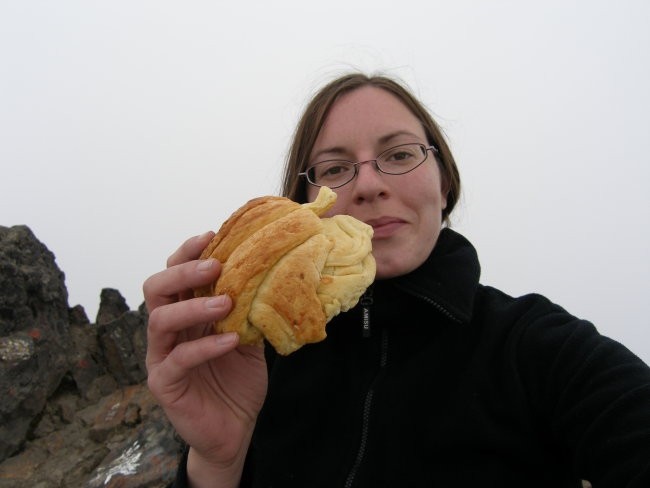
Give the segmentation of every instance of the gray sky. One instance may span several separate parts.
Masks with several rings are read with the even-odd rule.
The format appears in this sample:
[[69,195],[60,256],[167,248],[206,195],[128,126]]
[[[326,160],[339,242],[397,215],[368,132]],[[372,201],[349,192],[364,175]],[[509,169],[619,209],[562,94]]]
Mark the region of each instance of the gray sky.
[[278,192],[281,167],[299,111],[314,89],[348,69],[380,70],[403,79],[429,107],[445,131],[460,168],[465,191],[453,225],[476,245],[482,262],[482,281],[510,294],[541,293],[624,344],[650,363],[650,322],[646,308],[650,279],[650,136],[650,3],[643,0],[581,1],[379,0],[311,2],[299,1],[59,1],[0,1],[0,225],[27,224],[54,254],[66,277],[71,306],[81,304],[94,322],[102,287],[118,288],[133,309],[141,303],[143,279],[162,268],[168,255],[187,237],[213,229],[249,198]]

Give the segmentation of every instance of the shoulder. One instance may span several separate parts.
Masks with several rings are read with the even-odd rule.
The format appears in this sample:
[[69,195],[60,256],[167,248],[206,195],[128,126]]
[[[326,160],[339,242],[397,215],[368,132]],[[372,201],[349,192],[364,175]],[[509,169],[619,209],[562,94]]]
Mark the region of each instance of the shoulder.
[[521,328],[534,327],[548,328],[577,326],[586,327],[595,331],[594,325],[587,320],[579,318],[568,311],[563,307],[540,294],[532,293],[516,297],[509,295],[498,289],[489,286],[479,285],[476,296],[473,320],[477,322],[493,322],[497,325],[510,326],[516,326]]
[[553,391],[562,391],[566,389],[576,392],[593,385],[596,380],[607,382],[616,380],[618,387],[624,388],[634,383],[648,385],[650,380],[650,368],[627,348],[618,342],[600,333],[595,325],[589,321],[577,317],[540,294],[530,294],[519,297],[512,297],[495,288],[480,286],[475,311],[474,323],[488,341],[493,341],[515,367],[522,380],[527,379],[529,385],[534,385],[539,395]]
[[623,345],[599,332],[596,326],[589,321],[575,316],[556,303],[539,294],[529,294],[518,297],[513,297],[497,289],[481,285],[478,290],[472,323],[488,341],[505,350],[512,361],[516,362],[521,368],[533,370],[542,375],[554,374],[563,375],[571,371],[588,369],[592,371],[603,368],[618,367],[622,364],[632,364],[643,367],[643,362]]

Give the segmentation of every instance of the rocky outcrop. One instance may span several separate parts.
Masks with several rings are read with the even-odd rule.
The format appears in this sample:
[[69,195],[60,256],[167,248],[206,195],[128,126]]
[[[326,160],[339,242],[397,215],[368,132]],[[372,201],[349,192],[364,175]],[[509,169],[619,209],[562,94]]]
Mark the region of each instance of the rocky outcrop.
[[99,313],[92,324],[81,306],[69,308],[63,273],[56,264],[54,255],[24,225],[8,228],[0,226],[0,392],[0,487],[165,487],[173,478],[181,446],[168,422],[146,387],[145,355],[147,315],[144,307],[131,311],[117,289],[101,290]]

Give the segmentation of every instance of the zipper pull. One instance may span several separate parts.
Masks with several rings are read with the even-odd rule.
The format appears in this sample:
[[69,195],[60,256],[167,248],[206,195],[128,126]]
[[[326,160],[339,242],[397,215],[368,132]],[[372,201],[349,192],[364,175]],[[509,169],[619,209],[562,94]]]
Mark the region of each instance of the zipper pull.
[[362,313],[362,337],[367,338],[371,337],[371,331],[370,310],[373,303],[373,290],[371,285],[364,293],[360,300],[361,307]]

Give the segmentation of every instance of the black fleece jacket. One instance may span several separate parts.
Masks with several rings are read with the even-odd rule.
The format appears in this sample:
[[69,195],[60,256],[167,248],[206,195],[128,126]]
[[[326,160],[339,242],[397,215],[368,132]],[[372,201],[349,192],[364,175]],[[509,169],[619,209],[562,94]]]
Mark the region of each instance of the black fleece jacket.
[[[416,271],[398,278],[376,282],[355,309],[334,318],[328,326],[326,341],[307,346],[286,357],[278,356],[268,347],[269,391],[252,440],[241,484],[245,488],[316,487],[580,487],[580,479],[590,480],[594,487],[650,487],[650,369],[625,347],[599,334],[590,323],[576,318],[538,294],[515,298],[478,283],[480,271],[476,252],[469,242],[453,231],[444,228],[429,259]],[[180,467],[177,486],[184,486],[184,466]]]

